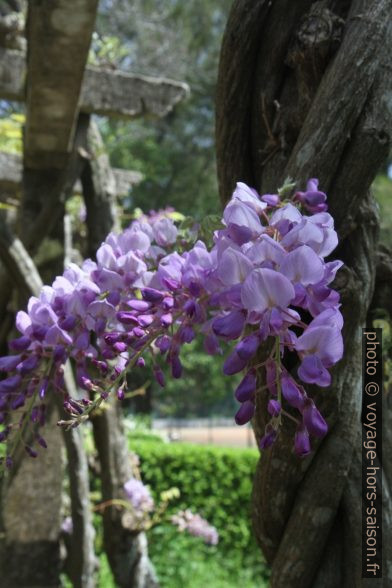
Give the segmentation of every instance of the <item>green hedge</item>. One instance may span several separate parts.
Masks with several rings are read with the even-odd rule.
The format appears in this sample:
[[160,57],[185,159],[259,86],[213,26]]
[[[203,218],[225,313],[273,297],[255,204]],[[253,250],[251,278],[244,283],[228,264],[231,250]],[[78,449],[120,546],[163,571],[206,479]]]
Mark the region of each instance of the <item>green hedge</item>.
[[[176,486],[180,491],[180,497],[171,503],[168,513],[189,507],[194,512],[198,512],[217,528],[220,536],[218,548],[205,547],[200,541],[193,538],[180,537],[176,540],[174,531],[167,526],[158,527],[149,534],[153,560],[160,575],[169,573],[167,555],[162,548],[162,533],[171,544],[171,552],[174,558],[178,558],[173,548],[175,542],[194,541],[187,547],[196,553],[198,549],[201,557],[219,563],[234,574],[241,568],[243,572],[241,579],[237,576],[237,585],[248,586],[261,586],[266,575],[266,569],[262,562],[260,552],[252,535],[250,514],[252,482],[259,453],[253,449],[237,449],[195,445],[184,443],[165,443],[135,438],[130,433],[129,442],[130,449],[140,456],[143,482],[149,485],[154,497],[158,500],[160,492]],[[168,586],[177,586],[173,576],[162,584]],[[178,578],[178,586],[188,586],[184,579]],[[181,568],[180,561],[177,562],[177,572]],[[245,577],[252,577],[253,581],[246,581]],[[173,575],[176,565],[173,560]],[[189,586],[196,585],[195,580]]]

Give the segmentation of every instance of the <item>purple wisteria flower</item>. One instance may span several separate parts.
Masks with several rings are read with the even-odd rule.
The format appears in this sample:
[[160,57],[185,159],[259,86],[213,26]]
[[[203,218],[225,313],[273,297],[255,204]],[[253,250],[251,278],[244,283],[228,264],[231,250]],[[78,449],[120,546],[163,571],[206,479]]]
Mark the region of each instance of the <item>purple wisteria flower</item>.
[[[245,372],[234,396],[240,404],[234,419],[240,426],[252,420],[261,395],[265,395],[269,419],[259,447],[265,449],[277,442],[283,419],[290,415],[298,424],[293,446],[297,454],[303,456],[310,452],[310,437],[323,437],[327,432],[327,424],[302,384],[315,384],[324,388],[331,384],[330,370],[343,355],[342,325],[339,294],[330,286],[343,262],[324,260],[338,244],[332,216],[327,212],[326,195],[319,189],[317,180],[310,179],[304,192],[297,191],[290,200],[284,197],[285,191],[261,196],[243,183],[238,183],[223,213],[223,221],[213,233],[213,245],[209,247],[195,235],[195,227],[188,233],[173,221],[171,209],[141,216],[120,234],[111,233],[97,251],[96,261],[87,260],[79,267],[73,263],[50,286],[45,286],[38,297],[31,297],[26,310],[17,313],[16,326],[21,336],[10,342],[10,354],[0,359],[0,441],[5,442],[28,424],[34,431],[34,445],[46,446],[36,430],[45,423],[46,405],[49,394],[61,394],[70,419],[60,423],[67,427],[78,425],[112,392],[120,399],[125,397],[128,371],[144,369],[147,355],[151,358],[153,375],[160,386],[165,386],[167,364],[172,378],[182,377],[181,349],[201,333],[207,354],[221,354],[220,342],[227,342],[231,347],[222,368],[226,375]],[[64,382],[64,364],[69,358],[74,362],[78,386],[86,392],[82,397],[70,398]],[[300,361],[297,374],[289,374],[285,367],[286,355],[296,352]],[[270,355],[258,364],[258,351],[267,342],[272,342]],[[138,481],[130,481],[130,496],[136,497]],[[33,456],[38,452],[24,440],[26,451]],[[21,418],[9,420],[9,412],[17,410]],[[257,377],[265,373],[265,384]]]
[[306,209],[312,213],[323,212],[327,210],[327,206],[326,202],[327,198],[326,194],[318,190],[319,180],[312,178],[307,183],[307,188],[305,192],[296,192],[295,197],[300,202],[304,205]]
[[206,544],[213,545],[217,545],[219,540],[219,535],[217,530],[214,526],[210,525],[206,519],[202,518],[199,514],[195,513],[188,509],[187,510],[181,511],[171,517],[172,524],[176,525],[180,531],[186,531],[190,534],[203,539]]
[[130,478],[124,485],[124,491],[126,496],[133,508],[137,516],[143,517],[154,509],[154,501],[148,488],[143,482],[135,478]]

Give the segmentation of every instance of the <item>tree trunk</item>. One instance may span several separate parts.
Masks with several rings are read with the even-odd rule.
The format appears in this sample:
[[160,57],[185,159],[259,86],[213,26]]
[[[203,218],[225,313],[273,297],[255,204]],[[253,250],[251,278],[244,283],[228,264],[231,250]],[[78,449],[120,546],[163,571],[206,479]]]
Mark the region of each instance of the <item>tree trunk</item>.
[[[72,428],[68,431],[63,430],[64,443],[66,448],[72,521],[72,531],[67,551],[66,571],[72,582],[74,588],[94,588],[95,584],[94,573],[97,567],[97,562],[94,551],[94,541],[95,533],[93,525],[90,497],[89,476],[87,456],[84,447],[82,429],[78,428]],[[73,398],[77,398],[77,391],[71,366],[69,362],[65,367],[64,377],[67,391]],[[62,418],[67,417],[63,409],[60,413]]]
[[61,502],[64,466],[61,454],[61,432],[56,425],[58,418],[58,412],[53,410],[43,433],[49,449],[41,451],[38,460],[23,456],[16,470],[11,472],[11,476],[3,490],[5,490],[2,502],[4,536],[0,550],[2,575],[1,584],[4,588],[57,588],[60,584],[59,580],[61,563],[59,538],[61,521]]
[[[3,583],[10,587],[59,586],[61,566],[60,555],[60,530],[62,505],[63,455],[63,440],[61,430],[55,425],[59,417],[54,396],[48,407],[52,414],[50,428],[47,433],[48,450],[41,450],[39,459],[33,460],[24,452],[23,444],[17,454],[16,464],[11,473],[10,479],[3,482],[2,499],[4,538],[0,551],[5,571]],[[61,223],[65,200],[71,192],[83,164],[78,150],[86,141],[87,126],[82,121],[77,128],[74,149],[66,168],[60,172],[51,170],[25,170],[25,185],[21,223],[21,241],[14,238],[9,230],[4,230],[0,244],[0,256],[14,283],[4,274],[5,284],[9,297],[12,293],[13,285],[18,285],[18,292],[24,303],[28,295],[37,295],[42,285],[41,279],[28,252],[34,252],[55,225]],[[69,461],[71,502],[74,526],[74,533],[70,563],[71,575],[74,586],[93,587],[93,569],[94,565],[93,536],[88,491],[88,470],[80,434],[74,431],[67,438],[65,443]],[[72,387],[72,373],[67,373],[67,385]],[[60,267],[52,268],[52,277],[62,271]]]
[[[116,230],[118,222],[115,209],[115,181],[108,157],[105,151],[98,127],[91,121],[88,135],[89,139],[88,149],[90,157],[84,169],[81,177],[87,213],[88,243],[88,254],[95,258],[96,250],[111,230]],[[149,559],[146,534],[133,531],[129,518],[124,512],[116,507],[105,508],[103,515],[104,535],[104,545],[115,581],[122,588],[157,588],[158,583],[153,567]],[[122,408],[117,398],[111,398],[108,402],[108,407],[92,415],[93,433],[100,464],[102,492],[102,498],[104,502],[120,498],[125,499],[123,484],[133,476],[131,458],[122,424]]]
[[[333,387],[321,393],[312,390],[330,426],[330,432],[310,457],[300,461],[291,451],[294,430],[288,425],[275,446],[260,458],[254,488],[254,525],[257,538],[271,568],[271,585],[275,588],[324,588],[366,586],[369,580],[361,580],[361,327],[365,325],[374,290],[378,228],[376,207],[369,190],[372,180],[389,152],[392,132],[392,109],[387,61],[392,49],[390,19],[392,12],[392,0],[355,0],[349,1],[235,0],[222,44],[217,97],[216,133],[218,173],[222,203],[227,201],[237,181],[244,181],[264,193],[274,193],[288,175],[302,185],[308,177],[319,177],[321,188],[329,194],[330,212],[334,217],[341,244],[334,255],[345,263],[334,284],[340,292],[344,319],[345,356],[333,371]],[[390,467],[385,466],[383,487],[384,515],[383,563],[384,580],[373,580],[373,585],[392,585],[392,511]],[[265,399],[258,398],[254,427],[257,438],[263,434],[266,419]],[[391,434],[391,411],[385,406],[384,413],[386,444]]]
[[[147,542],[145,533],[135,532],[132,528],[132,520],[123,509],[113,506],[105,509],[103,514],[104,536],[104,545],[115,580],[120,588],[158,588],[159,585],[152,565],[148,557]],[[102,496],[103,503],[117,497],[125,500],[124,483],[133,476],[131,456],[124,433],[121,420],[121,406],[116,398],[111,396],[107,408],[92,417],[93,429],[95,444],[98,452],[101,472]]]

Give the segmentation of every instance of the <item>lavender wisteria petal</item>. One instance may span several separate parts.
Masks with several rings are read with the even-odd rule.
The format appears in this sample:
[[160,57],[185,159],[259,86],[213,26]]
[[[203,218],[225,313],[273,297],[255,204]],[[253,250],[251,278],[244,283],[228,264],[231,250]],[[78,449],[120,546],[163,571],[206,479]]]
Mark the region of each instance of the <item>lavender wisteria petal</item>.
[[256,237],[262,232],[262,227],[260,219],[257,213],[250,207],[238,200],[233,201],[226,206],[223,216],[224,222],[228,228],[229,234],[233,241],[240,245],[247,242]]
[[245,280],[247,276],[253,269],[253,265],[246,255],[241,252],[230,247],[224,251],[220,259],[217,272],[219,279],[224,285],[229,286],[241,283]]
[[[339,260],[324,262],[338,243],[332,216],[327,212],[326,195],[319,187],[317,179],[311,178],[303,191],[293,192],[291,198],[282,197],[286,190],[260,196],[257,191],[239,182],[223,213],[222,223],[214,230],[211,247],[197,237],[196,223],[190,231],[174,222],[172,208],[141,216],[120,234],[111,233],[97,251],[96,262],[87,259],[81,267],[72,264],[36,297],[30,299],[26,311],[18,311],[15,325],[21,336],[10,342],[10,355],[0,358],[0,438],[5,443],[27,425],[36,428],[44,424],[46,403],[50,394],[61,395],[69,418],[63,425],[69,427],[79,424],[113,392],[120,399],[126,396],[127,371],[145,368],[147,356],[151,358],[153,374],[159,385],[164,387],[167,377],[179,378],[183,376],[182,349],[200,333],[207,354],[221,354],[221,341],[230,347],[222,371],[228,376],[243,372],[243,377],[234,394],[239,405],[235,418],[238,424],[248,423],[263,395],[269,419],[259,448],[266,449],[279,441],[279,432],[288,413],[298,424],[293,447],[299,456],[310,452],[310,436],[320,437],[327,433],[327,424],[304,388],[285,367],[286,354],[298,353],[298,380],[325,388],[331,384],[330,368],[343,356],[342,319],[338,293],[329,286],[342,264]],[[78,398],[70,398],[64,384],[64,364],[69,358],[74,362],[78,385],[86,392]],[[261,347],[269,353],[260,364],[259,351]],[[8,419],[11,410],[19,411],[20,419]],[[29,444],[29,455],[38,454]],[[12,457],[8,454],[3,463],[10,463]]]
[[241,293],[241,298],[245,308],[250,311],[255,311],[261,313],[267,310],[275,307],[286,308],[294,297],[295,293],[292,283],[283,275],[279,272],[271,269],[263,268],[253,270],[244,282]]
[[252,209],[257,213],[261,212],[267,208],[267,203],[260,198],[256,191],[249,187],[245,184],[241,182],[238,182],[235,189],[233,193],[232,199],[235,201],[239,201],[243,204],[245,204]]
[[306,287],[312,284],[317,284],[323,278],[324,272],[324,266],[322,261],[314,251],[306,245],[302,245],[286,255],[280,267],[280,272],[294,283],[299,283]]

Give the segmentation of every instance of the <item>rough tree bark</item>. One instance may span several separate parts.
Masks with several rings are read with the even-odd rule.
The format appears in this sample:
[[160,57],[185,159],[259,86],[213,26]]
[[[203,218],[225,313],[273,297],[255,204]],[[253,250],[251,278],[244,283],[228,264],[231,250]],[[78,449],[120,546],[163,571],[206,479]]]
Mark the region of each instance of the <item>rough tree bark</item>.
[[[107,507],[103,513],[104,537],[104,545],[114,577],[119,588],[158,588],[159,584],[152,565],[148,557],[147,541],[145,533],[135,532],[132,528],[132,522],[125,511],[116,507]],[[102,496],[103,503],[118,497],[124,499],[124,483],[133,476],[131,457],[122,425],[121,407],[115,397],[111,397],[107,407],[100,412],[92,416],[93,430],[95,443],[98,453],[101,472]]]
[[[3,483],[4,503],[2,521],[5,537],[1,555],[5,571],[3,579],[4,586],[19,586],[46,583],[50,580],[54,586],[59,584],[60,559],[59,554],[59,532],[61,500],[53,500],[53,496],[61,498],[62,484],[62,465],[60,460],[49,457],[44,452],[43,470],[38,472],[31,459],[23,459],[23,455],[19,450],[14,469],[6,487]],[[79,429],[63,432],[67,456],[71,505],[73,526],[72,539],[67,560],[67,572],[76,588],[93,588],[94,582],[95,559],[93,542],[94,534],[89,496],[89,484],[87,458],[84,451],[82,435]],[[2,217],[0,217],[0,257],[18,289],[28,295],[38,296],[43,284],[35,265],[22,243],[12,232]],[[48,514],[47,501],[36,484],[30,485],[32,494],[28,508],[20,508],[20,501],[26,502],[25,477],[38,475],[41,487],[49,494],[47,498],[52,507]],[[65,369],[65,382],[69,394],[76,397],[76,387],[71,369],[68,364]],[[56,412],[50,419],[50,427],[54,428],[48,435],[58,442],[58,431],[55,426]],[[31,526],[31,513],[38,517],[42,507],[46,516],[41,515],[41,526]],[[26,552],[28,552],[28,561],[34,560],[34,565],[20,566],[20,558],[26,562]],[[57,398],[59,414],[64,417],[61,399]],[[49,454],[57,454],[58,444],[54,443],[53,450]],[[48,479],[48,469],[53,467],[53,462],[55,466]],[[22,465],[22,472],[18,471],[18,465]],[[26,536],[26,526],[30,529]],[[48,553],[51,558],[48,562]]]
[[[321,186],[329,195],[330,210],[335,219],[341,243],[334,256],[343,260],[346,266],[339,272],[335,285],[340,292],[344,317],[345,357],[333,371],[333,387],[321,393],[311,389],[330,425],[330,432],[310,457],[300,460],[291,453],[294,430],[288,424],[276,445],[261,457],[254,483],[254,526],[257,538],[271,568],[271,586],[275,588],[325,588],[367,586],[369,581],[361,579],[361,327],[365,325],[374,290],[378,231],[377,211],[369,189],[374,177],[389,151],[392,135],[392,111],[389,57],[392,49],[391,0],[298,0],[235,0],[223,39],[217,94],[216,134],[219,185],[222,203],[229,198],[236,181],[243,180],[265,194],[275,190],[289,175],[301,184],[309,177],[319,177]],[[383,548],[384,579],[372,581],[372,586],[392,586],[392,512],[390,463],[383,468],[384,531]],[[259,397],[254,424],[255,434],[260,437],[265,425],[265,399]],[[391,446],[391,409],[384,403],[384,425],[385,445]],[[384,452],[384,461],[391,458]]]
[[[66,564],[66,571],[73,584],[74,588],[94,588],[95,584],[94,573],[97,567],[97,563],[94,551],[94,541],[95,533],[92,521],[92,516],[89,492],[89,477],[88,462],[83,441],[83,434],[79,427],[68,431],[63,430],[63,437],[67,455],[67,464],[69,480],[69,488],[71,505],[72,531],[69,543]],[[67,364],[65,368],[64,378],[67,392],[75,398],[77,394],[75,382],[71,366]],[[61,418],[67,418],[66,414],[59,408]]]
[[[51,419],[47,434],[49,449],[42,454],[38,460],[32,460],[22,451],[18,453],[17,466],[11,472],[10,478],[3,486],[2,508],[5,536],[0,551],[4,572],[2,582],[8,587],[58,586],[60,582],[60,533],[62,497],[62,483],[64,468],[62,457],[63,442],[61,432],[56,425],[59,416],[53,401]],[[24,220],[29,229],[21,232],[21,240],[17,239],[3,221],[0,243],[0,257],[12,280],[3,271],[2,280],[3,289],[9,301],[14,285],[25,299],[30,295],[37,295],[41,288],[42,281],[28,252],[34,252],[54,225],[60,221],[65,199],[69,195],[84,163],[78,151],[87,141],[88,124],[84,124],[82,119],[77,127],[74,148],[66,168],[62,173],[53,174],[53,184],[48,181],[52,175],[43,173],[40,183],[39,173],[28,171],[28,189],[24,191],[23,208]],[[80,432],[66,433],[65,443],[70,469],[70,483],[71,505],[74,527],[72,548],[68,562],[70,575],[75,587],[93,587],[94,555],[90,505],[88,499],[88,469]],[[72,374],[67,370],[67,386],[74,387]],[[40,521],[39,526],[30,522],[37,517]],[[45,192],[45,181],[49,182],[50,190]],[[47,199],[40,199],[41,194],[46,194]],[[31,484],[31,480],[40,481],[35,484]],[[58,207],[52,208],[56,202]]]
[[[115,507],[108,507],[103,511],[104,545],[116,583],[122,588],[158,588],[158,582],[152,565],[148,557],[147,539],[145,533],[135,532],[132,528],[132,522],[124,511]],[[88,146],[89,156],[81,177],[87,213],[86,223],[88,230],[88,254],[94,258],[97,249],[109,232],[117,227],[118,223],[115,207],[115,183],[113,174],[97,125],[91,120],[88,136],[89,140]],[[122,424],[122,409],[116,398],[111,398],[106,408],[92,415],[93,432],[100,465],[102,496],[104,502],[120,498],[125,499],[124,483],[133,476],[131,457]]]

